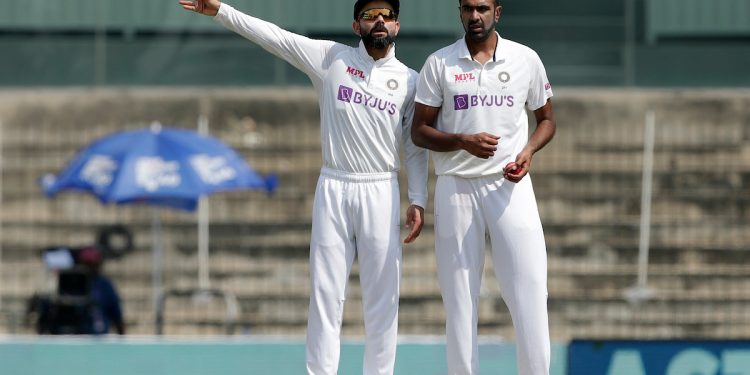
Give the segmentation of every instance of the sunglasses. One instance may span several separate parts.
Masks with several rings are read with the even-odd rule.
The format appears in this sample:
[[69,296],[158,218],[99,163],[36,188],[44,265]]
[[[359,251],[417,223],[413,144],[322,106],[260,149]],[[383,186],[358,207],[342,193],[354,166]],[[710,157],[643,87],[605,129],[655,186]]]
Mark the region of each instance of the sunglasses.
[[360,13],[360,19],[365,20],[374,20],[378,18],[378,16],[382,16],[385,21],[396,21],[399,15],[392,10],[387,8],[375,8],[369,9],[364,11]]

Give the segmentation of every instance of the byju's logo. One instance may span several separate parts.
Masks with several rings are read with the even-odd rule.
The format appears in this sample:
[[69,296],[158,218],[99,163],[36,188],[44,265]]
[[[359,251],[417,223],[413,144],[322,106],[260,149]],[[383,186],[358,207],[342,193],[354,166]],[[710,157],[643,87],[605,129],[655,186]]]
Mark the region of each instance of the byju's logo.
[[352,95],[353,93],[353,89],[342,85],[339,86],[338,95],[338,100],[340,100],[346,102],[351,102]]
[[465,110],[474,107],[514,107],[514,97],[509,95],[473,95],[463,94],[463,95],[454,95],[454,110]]
[[455,95],[454,98],[454,110],[464,110],[469,108],[469,98],[468,94],[463,94],[465,95]]
[[357,104],[386,112],[391,115],[394,115],[398,109],[395,103],[383,99],[377,98],[374,96],[355,91],[351,88],[341,85],[338,87],[338,94],[337,96],[338,100],[349,103]]

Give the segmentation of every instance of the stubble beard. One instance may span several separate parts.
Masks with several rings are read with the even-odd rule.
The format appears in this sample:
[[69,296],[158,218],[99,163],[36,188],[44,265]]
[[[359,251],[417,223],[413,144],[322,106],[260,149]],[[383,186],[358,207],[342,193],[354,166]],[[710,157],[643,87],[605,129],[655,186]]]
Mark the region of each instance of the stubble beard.
[[464,24],[465,34],[473,41],[478,42],[482,42],[488,40],[491,35],[494,30],[495,30],[496,22],[493,21],[491,25],[487,28],[483,29],[482,33],[476,33],[472,32],[469,24]]

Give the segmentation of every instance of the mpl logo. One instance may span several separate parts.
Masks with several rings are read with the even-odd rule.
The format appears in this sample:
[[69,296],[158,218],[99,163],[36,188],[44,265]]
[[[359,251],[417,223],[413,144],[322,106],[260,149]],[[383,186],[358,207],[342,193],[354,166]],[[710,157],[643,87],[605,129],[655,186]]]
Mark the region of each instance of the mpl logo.
[[364,71],[350,67],[347,67],[347,73],[355,77],[362,78],[360,79],[365,79]]
[[468,73],[454,74],[456,84],[457,83],[475,81],[475,77],[472,71]]

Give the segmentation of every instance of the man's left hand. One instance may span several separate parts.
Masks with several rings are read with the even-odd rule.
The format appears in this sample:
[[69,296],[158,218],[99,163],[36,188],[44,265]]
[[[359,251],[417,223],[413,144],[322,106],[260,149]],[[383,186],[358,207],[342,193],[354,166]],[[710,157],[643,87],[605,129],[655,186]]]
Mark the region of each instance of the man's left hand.
[[405,227],[410,230],[410,232],[405,239],[403,243],[411,243],[418,237],[421,232],[423,226],[424,210],[422,207],[415,205],[410,205],[406,213],[406,222]]

